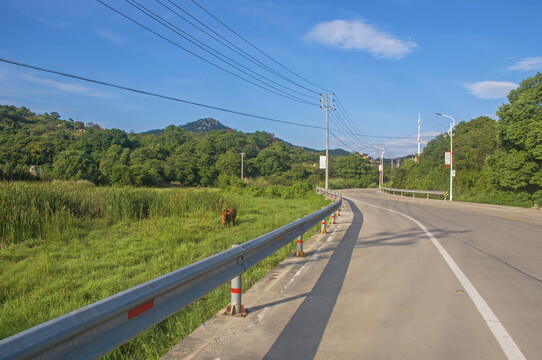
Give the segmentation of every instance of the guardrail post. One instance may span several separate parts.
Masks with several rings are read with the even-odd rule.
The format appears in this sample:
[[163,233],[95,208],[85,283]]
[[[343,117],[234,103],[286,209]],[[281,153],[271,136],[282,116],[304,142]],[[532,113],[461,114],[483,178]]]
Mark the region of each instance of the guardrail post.
[[300,235],[297,239],[297,248],[293,256],[296,257],[305,257],[306,255],[304,251],[303,250],[303,235]]
[[327,233],[326,226],[326,219],[323,219],[321,223],[321,229],[319,233],[321,234],[325,234]]
[[335,212],[333,212],[331,216],[331,219],[330,224],[336,224],[335,217]]
[[241,275],[238,275],[231,280],[231,301],[229,305],[228,305],[224,314],[225,315],[235,316],[242,317],[246,316],[247,312],[245,308],[241,302],[241,298],[242,282]]

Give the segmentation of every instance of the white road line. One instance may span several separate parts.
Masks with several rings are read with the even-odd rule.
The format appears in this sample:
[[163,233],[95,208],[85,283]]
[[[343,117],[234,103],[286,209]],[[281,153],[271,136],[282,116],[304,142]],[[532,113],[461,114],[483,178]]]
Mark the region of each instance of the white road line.
[[422,223],[415,219],[407,215],[400,212],[357,200],[353,201],[398,214],[411,220],[419,226],[429,238],[445,260],[477,308],[505,354],[509,360],[522,360],[526,359],[522,352],[489,306],[449,254],[440,243]]

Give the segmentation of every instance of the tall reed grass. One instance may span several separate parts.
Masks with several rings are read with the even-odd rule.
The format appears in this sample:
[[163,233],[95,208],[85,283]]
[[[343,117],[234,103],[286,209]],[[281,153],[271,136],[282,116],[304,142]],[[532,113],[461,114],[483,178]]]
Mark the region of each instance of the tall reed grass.
[[[0,248],[0,340],[41,323],[222,251],[261,235],[320,209],[328,202],[312,192],[294,199],[290,198],[292,189],[273,189],[273,194],[252,194],[248,191],[225,192],[213,189],[191,189],[101,188],[84,182],[16,183],[0,183],[0,225],[4,248]],[[107,355],[105,359],[157,359],[199,325],[228,303],[229,288],[226,284]],[[246,290],[295,249],[295,241],[244,274],[242,287]],[[236,225],[230,228],[222,229],[219,211],[228,207],[237,207]]]
[[226,200],[219,192],[206,190],[166,189],[124,188],[101,188],[87,182],[62,182],[57,181],[48,183],[0,182],[0,247],[46,237],[52,232],[63,232],[80,223],[94,219],[106,219],[112,223],[131,220],[139,220],[155,217],[166,217],[175,216],[182,217],[191,212],[199,213],[210,210],[217,212],[226,207]]

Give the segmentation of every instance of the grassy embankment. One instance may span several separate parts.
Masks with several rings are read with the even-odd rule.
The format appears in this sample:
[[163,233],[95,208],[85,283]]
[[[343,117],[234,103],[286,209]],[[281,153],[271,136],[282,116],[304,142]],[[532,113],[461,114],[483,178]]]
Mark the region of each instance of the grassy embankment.
[[[59,182],[35,184],[20,183],[0,183],[0,324],[0,339],[16,333],[229,248],[234,244],[242,243],[320,209],[327,202],[314,194],[276,186],[268,191],[240,191],[235,194],[206,189],[98,188],[86,183]],[[108,355],[115,359],[149,359],[158,357],[229,302],[229,283],[221,287]],[[290,253],[296,246],[292,243],[243,275],[243,287],[247,289]],[[236,207],[238,211],[238,226],[222,229],[218,212],[225,207]]]

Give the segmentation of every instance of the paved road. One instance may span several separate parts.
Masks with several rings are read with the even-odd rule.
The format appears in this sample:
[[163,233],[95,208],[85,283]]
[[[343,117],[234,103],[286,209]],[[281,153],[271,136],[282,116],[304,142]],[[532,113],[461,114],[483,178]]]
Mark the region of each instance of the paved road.
[[303,259],[289,258],[245,294],[242,301],[251,311],[244,319],[217,315],[170,351],[164,359],[481,359],[542,359],[542,215],[540,211],[397,197],[379,193],[374,190],[350,190],[342,192],[346,200],[338,225],[330,227],[330,234],[316,236],[306,243],[307,257]]

